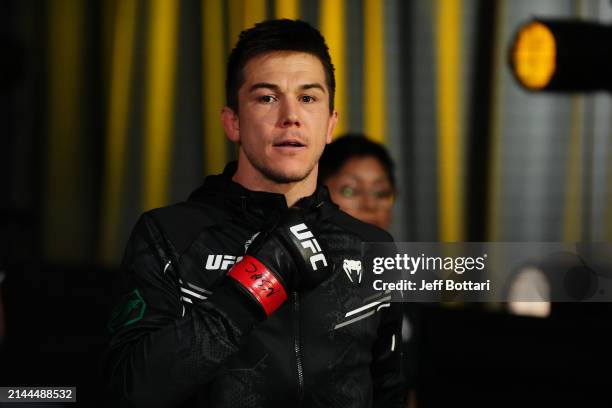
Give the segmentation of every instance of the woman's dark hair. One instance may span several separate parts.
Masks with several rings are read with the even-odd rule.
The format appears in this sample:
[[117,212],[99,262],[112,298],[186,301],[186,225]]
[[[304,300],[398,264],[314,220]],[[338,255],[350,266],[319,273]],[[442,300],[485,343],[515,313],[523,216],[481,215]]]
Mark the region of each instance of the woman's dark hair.
[[387,150],[384,146],[369,139],[363,134],[352,133],[340,137],[325,147],[324,151],[319,161],[318,174],[318,180],[320,184],[324,184],[327,179],[337,173],[349,159],[356,157],[374,157],[379,161],[385,170],[392,186],[396,188],[394,173],[394,164]]
[[334,70],[328,48],[323,37],[319,31],[306,22],[300,20],[278,19],[276,20],[268,20],[257,24],[253,27],[241,32],[237,43],[231,52],[228,60],[225,85],[226,91],[227,104],[234,112],[238,112],[238,92],[244,81],[243,70],[248,61],[260,55],[278,51],[288,51],[308,53],[318,58],[322,63],[326,77],[326,84],[328,89],[330,113],[334,110],[335,81]]

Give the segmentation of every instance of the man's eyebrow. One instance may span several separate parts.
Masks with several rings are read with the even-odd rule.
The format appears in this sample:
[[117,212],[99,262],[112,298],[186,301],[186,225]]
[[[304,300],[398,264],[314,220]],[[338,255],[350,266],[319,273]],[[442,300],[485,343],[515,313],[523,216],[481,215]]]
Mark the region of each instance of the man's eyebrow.
[[[259,89],[268,89],[275,92],[280,92],[280,87],[274,84],[265,82],[260,82],[262,83],[257,83],[253,85],[249,88],[249,93]],[[313,89],[318,89],[325,93],[325,88],[321,84],[317,83],[311,83],[305,84],[300,86],[300,89],[304,90]]]
[[273,91],[278,92],[280,91],[280,87],[277,85],[271,83],[261,82],[262,83],[257,83],[253,85],[249,88],[249,92],[252,92],[258,89],[268,89]]
[[312,89],[317,89],[321,90],[324,94],[326,92],[324,87],[321,84],[317,83],[312,83],[310,84],[306,84],[301,86],[301,89],[305,90]]

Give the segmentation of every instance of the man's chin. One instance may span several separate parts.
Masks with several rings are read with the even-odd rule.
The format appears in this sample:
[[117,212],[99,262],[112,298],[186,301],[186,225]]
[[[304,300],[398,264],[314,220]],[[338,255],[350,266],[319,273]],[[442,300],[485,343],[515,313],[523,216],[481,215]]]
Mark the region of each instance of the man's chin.
[[279,169],[268,168],[266,169],[260,169],[263,175],[270,180],[280,184],[284,184],[295,183],[300,182],[307,178],[312,171],[312,169],[289,169],[285,168]]
[[266,174],[268,178],[273,181],[280,184],[285,184],[301,182],[306,178],[308,174],[299,173],[275,172]]

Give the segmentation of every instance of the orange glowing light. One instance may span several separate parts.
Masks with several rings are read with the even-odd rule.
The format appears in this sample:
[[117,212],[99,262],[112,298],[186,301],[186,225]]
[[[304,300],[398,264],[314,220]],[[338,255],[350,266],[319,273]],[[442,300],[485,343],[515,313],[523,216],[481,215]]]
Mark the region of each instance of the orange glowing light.
[[547,86],[552,78],[556,68],[556,58],[557,50],[555,38],[550,29],[545,25],[539,22],[534,21],[524,26],[518,33],[514,45],[512,53],[512,64],[516,75],[518,79],[525,87],[536,90],[541,89]]

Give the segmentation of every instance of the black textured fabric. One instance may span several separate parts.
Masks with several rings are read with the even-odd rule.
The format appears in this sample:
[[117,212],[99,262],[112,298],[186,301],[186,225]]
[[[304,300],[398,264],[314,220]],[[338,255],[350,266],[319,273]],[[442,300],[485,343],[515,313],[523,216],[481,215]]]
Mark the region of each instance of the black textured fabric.
[[[126,280],[123,292],[131,294],[114,315],[105,365],[105,376],[111,389],[119,398],[133,406],[148,407],[192,406],[197,407],[323,407],[328,408],[403,407],[403,391],[399,347],[391,348],[395,341],[400,344],[400,313],[398,304],[380,302],[379,306],[365,308],[370,314],[350,313],[381,298],[371,286],[372,277],[364,274],[362,280],[352,279],[343,267],[346,260],[360,262],[362,242],[391,241],[389,234],[373,226],[359,222],[341,211],[330,200],[326,189],[320,186],[314,194],[299,201],[296,206],[315,210],[317,238],[324,243],[326,257],[331,266],[329,277],[313,290],[293,294],[272,316],[263,321],[253,314],[238,293],[220,284],[231,265],[244,254],[245,246],[261,228],[280,216],[287,208],[284,195],[249,191],[230,179],[236,167],[230,164],[222,175],[207,177],[202,187],[192,194],[187,202],[144,213],[134,228],[123,263]],[[362,320],[349,321],[364,314]]]

